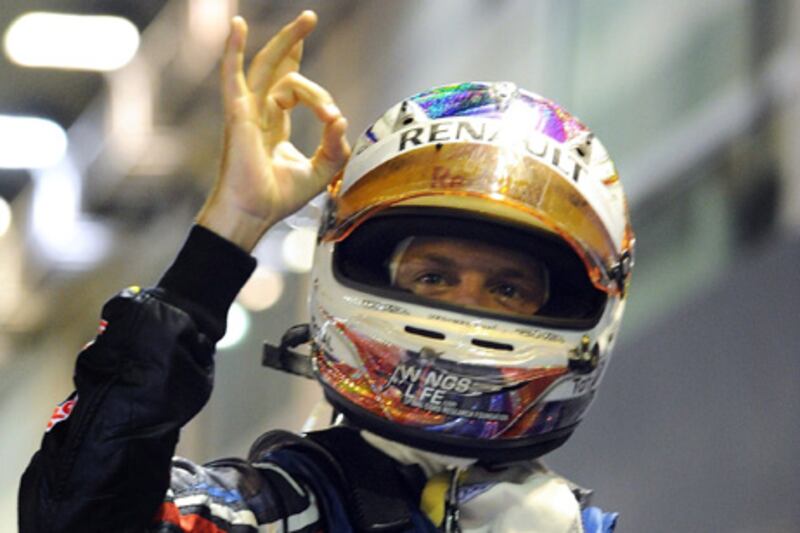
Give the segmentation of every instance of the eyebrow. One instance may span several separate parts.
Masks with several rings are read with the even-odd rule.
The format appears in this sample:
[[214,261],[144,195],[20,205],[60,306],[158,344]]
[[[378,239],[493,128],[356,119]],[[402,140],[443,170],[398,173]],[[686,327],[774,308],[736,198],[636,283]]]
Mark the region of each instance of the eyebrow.
[[432,262],[437,263],[441,266],[449,267],[453,267],[457,266],[456,262],[451,259],[451,258],[434,253],[430,253],[418,258],[422,260],[427,260]]
[[534,278],[539,277],[526,270],[522,270],[514,268],[504,268],[496,272],[492,272],[492,276],[510,278]]
[[[508,267],[489,273],[494,277],[502,277],[518,279],[535,279],[540,276],[531,273],[532,270],[539,270],[537,269],[530,269],[530,270]],[[439,265],[439,266],[453,268],[458,266],[458,264],[450,258],[436,253],[430,253],[422,256],[419,260],[430,261]]]

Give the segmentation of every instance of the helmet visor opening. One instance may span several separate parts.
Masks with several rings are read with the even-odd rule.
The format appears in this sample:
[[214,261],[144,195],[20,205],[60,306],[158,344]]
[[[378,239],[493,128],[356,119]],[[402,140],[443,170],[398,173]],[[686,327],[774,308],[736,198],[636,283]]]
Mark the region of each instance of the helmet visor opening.
[[543,232],[536,232],[450,210],[423,208],[393,208],[385,211],[365,221],[334,247],[334,274],[341,283],[366,292],[393,299],[478,316],[579,329],[592,326],[599,320],[606,302],[606,294],[595,288],[589,279],[584,264],[568,245]]
[[618,295],[622,289],[614,272],[620,260],[620,251],[606,223],[569,176],[526,153],[516,144],[496,145],[460,142],[425,146],[404,152],[378,165],[356,180],[345,176],[330,188],[335,207],[321,239],[338,241],[345,238],[348,232],[364,218],[373,216],[373,212],[396,206],[411,205],[460,209],[468,204],[477,204],[463,211],[484,211],[525,227],[535,224],[545,231],[557,234],[573,248],[583,261],[591,281],[600,291]]

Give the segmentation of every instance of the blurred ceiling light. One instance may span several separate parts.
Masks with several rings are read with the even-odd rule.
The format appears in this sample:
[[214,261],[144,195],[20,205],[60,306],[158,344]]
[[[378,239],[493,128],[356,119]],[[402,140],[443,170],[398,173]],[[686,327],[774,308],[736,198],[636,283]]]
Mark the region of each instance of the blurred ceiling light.
[[288,217],[284,219],[287,225],[292,228],[304,228],[316,231],[320,224],[320,220],[328,198],[328,192],[322,192],[313,198],[301,209]]
[[0,238],[2,238],[11,226],[12,215],[10,207],[8,203],[4,198],[0,197]]
[[6,54],[13,62],[23,66],[103,71],[115,70],[127,64],[134,57],[139,45],[139,33],[135,25],[125,18],[113,16],[80,15],[39,12],[31,12],[21,16],[14,21],[6,32],[4,42]]
[[317,232],[313,229],[309,228],[295,228],[286,234],[281,247],[283,261],[285,265],[289,270],[300,273],[310,272],[313,262],[313,255],[316,243]]
[[230,17],[236,12],[236,0],[188,0],[188,39],[182,40],[179,54],[179,64],[184,73],[199,81],[207,75],[215,66],[223,43],[228,33]]
[[48,261],[58,264],[61,268],[79,270],[87,269],[104,258],[110,248],[111,241],[109,229],[99,223],[82,217],[80,212],[81,192],[81,177],[71,158],[67,155],[56,165],[46,169],[32,171],[33,185],[30,228],[35,245]]
[[243,341],[247,334],[250,326],[250,318],[248,313],[239,303],[234,303],[230,309],[227,318],[227,326],[225,335],[217,344],[217,349],[221,350],[234,347]]
[[59,162],[65,154],[67,146],[67,137],[65,131],[57,124],[50,120],[35,117],[0,115],[0,168],[44,168],[52,166]]
[[217,47],[226,37],[229,29],[230,19],[235,10],[234,2],[217,0],[189,0],[188,4],[189,12],[189,27],[193,38],[203,41],[210,46]]
[[67,157],[64,162],[51,168],[36,171],[32,173],[33,183],[33,194],[31,204],[31,228],[35,234],[43,240],[51,242],[61,240],[60,236],[64,237],[73,231],[80,210],[81,192],[81,181],[80,176]]
[[154,84],[153,75],[147,62],[141,58],[137,58],[125,68],[109,75],[110,111],[106,140],[113,149],[113,159],[118,168],[124,169],[139,160],[147,146],[153,130],[154,102],[153,88]]
[[272,271],[281,272],[285,270],[281,249],[286,233],[290,230],[285,226],[279,224],[271,229],[260,241],[252,252],[252,255],[257,259],[259,267],[262,267]]
[[282,294],[284,286],[282,275],[273,271],[262,267],[258,267],[239,293],[238,300],[244,307],[251,311],[261,311],[270,307],[276,303]]

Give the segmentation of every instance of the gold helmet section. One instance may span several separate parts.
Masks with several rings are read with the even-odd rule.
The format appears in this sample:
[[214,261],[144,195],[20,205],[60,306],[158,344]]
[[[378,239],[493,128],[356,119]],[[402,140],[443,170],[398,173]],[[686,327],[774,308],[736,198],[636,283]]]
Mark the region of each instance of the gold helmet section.
[[[600,217],[570,177],[560,170],[529,153],[529,146],[470,143],[457,143],[429,144],[400,154],[371,169],[349,188],[343,191],[341,179],[333,184],[330,191],[334,207],[321,235],[322,241],[339,241],[376,213],[393,206],[428,206],[455,209],[490,219],[554,233],[564,239],[583,260],[592,283],[599,289],[609,294],[623,293],[629,267],[623,264],[626,253],[628,257],[633,238],[628,227],[620,251]],[[615,174],[606,179],[600,187],[615,186]],[[572,176],[582,179],[577,169]]]

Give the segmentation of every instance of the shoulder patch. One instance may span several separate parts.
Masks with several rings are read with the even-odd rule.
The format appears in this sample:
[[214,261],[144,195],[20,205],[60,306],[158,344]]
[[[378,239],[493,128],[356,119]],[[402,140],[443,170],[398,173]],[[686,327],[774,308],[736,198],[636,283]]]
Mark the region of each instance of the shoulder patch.
[[77,393],[74,393],[64,401],[58,404],[55,408],[47,424],[45,431],[46,433],[53,429],[57,424],[67,419],[71,414],[78,399]]

